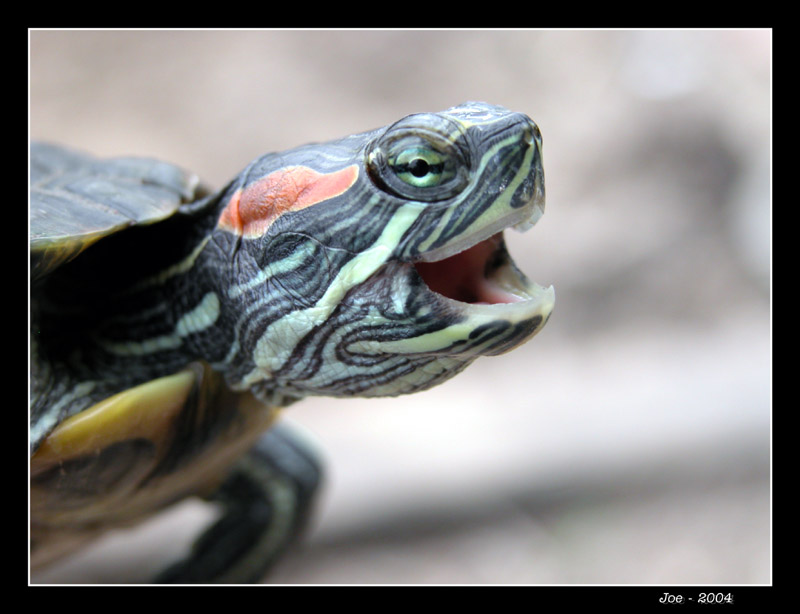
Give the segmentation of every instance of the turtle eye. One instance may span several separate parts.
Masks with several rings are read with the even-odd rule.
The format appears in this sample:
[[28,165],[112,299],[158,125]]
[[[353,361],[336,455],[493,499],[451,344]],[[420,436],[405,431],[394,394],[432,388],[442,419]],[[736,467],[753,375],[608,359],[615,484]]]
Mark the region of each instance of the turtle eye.
[[399,126],[383,135],[370,148],[367,162],[370,175],[377,186],[384,190],[407,199],[431,202],[448,199],[460,193],[468,184],[470,173],[469,161],[465,146],[456,139],[457,132],[452,128],[447,132],[432,129],[428,126],[422,127],[415,125],[409,127]]
[[430,187],[439,185],[453,176],[454,172],[452,165],[445,165],[445,157],[433,149],[421,147],[414,147],[405,150],[389,161],[389,165],[396,175],[403,181],[412,186],[419,187]]

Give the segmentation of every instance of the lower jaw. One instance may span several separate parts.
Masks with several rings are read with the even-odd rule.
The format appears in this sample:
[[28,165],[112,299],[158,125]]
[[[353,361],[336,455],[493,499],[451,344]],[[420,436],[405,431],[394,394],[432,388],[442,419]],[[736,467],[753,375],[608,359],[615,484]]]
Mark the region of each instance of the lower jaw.
[[391,317],[378,316],[372,325],[377,329],[388,323],[391,329],[402,334],[379,338],[361,338],[347,343],[347,353],[364,356],[385,356],[390,355],[435,357],[455,363],[470,362],[479,356],[502,354],[517,347],[538,333],[547,321],[553,309],[555,298],[553,288],[544,288],[529,280],[514,264],[505,248],[501,232],[457,254],[437,262],[415,263],[392,261],[385,264],[377,275],[349,298],[355,304],[377,300],[386,301],[397,310],[389,309]]

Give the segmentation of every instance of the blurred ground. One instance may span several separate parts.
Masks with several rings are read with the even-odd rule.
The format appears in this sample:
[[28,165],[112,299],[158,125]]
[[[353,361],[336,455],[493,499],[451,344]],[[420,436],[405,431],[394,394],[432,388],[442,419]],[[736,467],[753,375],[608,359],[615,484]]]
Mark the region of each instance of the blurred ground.
[[[413,112],[438,110],[475,98],[528,113],[542,129],[548,201],[546,216],[528,234],[507,233],[510,251],[521,268],[539,283],[556,287],[557,309],[544,331],[526,346],[505,356],[482,360],[437,389],[411,397],[376,401],[309,399],[286,413],[318,443],[327,461],[328,478],[313,527],[303,543],[268,580],[277,583],[767,584],[771,582],[771,462],[770,185],[771,32],[770,31],[257,31],[34,31],[30,33],[30,134],[104,155],[139,153],[179,162],[219,187],[262,152],[371,129]],[[31,576],[33,583],[141,583],[180,550],[211,510],[189,502],[137,531],[115,534],[71,560]]]

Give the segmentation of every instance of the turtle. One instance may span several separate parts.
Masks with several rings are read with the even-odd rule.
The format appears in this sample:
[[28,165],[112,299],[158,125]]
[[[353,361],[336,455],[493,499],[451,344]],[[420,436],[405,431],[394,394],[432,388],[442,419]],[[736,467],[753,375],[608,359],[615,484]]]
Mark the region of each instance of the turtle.
[[73,552],[110,528],[131,526],[188,496],[219,502],[222,516],[202,530],[188,555],[161,571],[154,583],[258,583],[308,524],[324,472],[317,451],[277,416],[305,396],[358,397],[396,396],[425,390],[454,376],[480,356],[499,355],[519,346],[543,328],[554,308],[554,290],[534,283],[514,264],[505,244],[504,229],[528,230],[543,215],[545,199],[541,131],[527,115],[483,102],[467,102],[438,113],[414,113],[382,128],[259,157],[219,191],[206,187],[195,175],[173,164],[142,157],[99,158],[61,145],[30,143],[30,562],[33,569]]

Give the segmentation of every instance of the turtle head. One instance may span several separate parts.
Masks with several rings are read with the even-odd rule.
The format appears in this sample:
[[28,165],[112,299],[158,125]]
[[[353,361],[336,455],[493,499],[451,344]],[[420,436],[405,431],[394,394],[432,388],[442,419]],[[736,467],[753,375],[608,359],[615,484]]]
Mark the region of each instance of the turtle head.
[[226,294],[235,341],[225,361],[230,384],[238,388],[249,388],[271,399],[319,394],[334,396],[390,396],[428,388],[458,373],[478,356],[500,354],[520,345],[541,329],[553,309],[554,293],[531,282],[514,264],[505,247],[502,230],[511,226],[524,231],[536,222],[545,210],[540,130],[527,116],[483,103],[467,103],[443,112],[411,115],[387,127],[325,144],[310,145],[257,159],[224,196],[217,230],[228,246],[230,276]]

